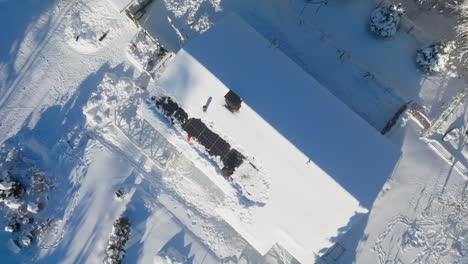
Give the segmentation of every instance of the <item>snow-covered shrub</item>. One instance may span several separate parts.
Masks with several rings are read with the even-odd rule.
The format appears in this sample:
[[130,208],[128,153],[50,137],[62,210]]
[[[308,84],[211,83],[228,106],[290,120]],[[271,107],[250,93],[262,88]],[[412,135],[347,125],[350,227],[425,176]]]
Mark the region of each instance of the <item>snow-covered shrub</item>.
[[417,51],[416,57],[416,61],[417,65],[421,68],[421,70],[427,73],[435,73],[443,71],[447,69],[448,62],[449,58],[449,53],[452,48],[452,44],[448,43],[449,44],[444,44],[440,42],[435,43],[431,44],[422,48]]
[[31,246],[31,245],[33,241],[33,235],[31,233],[27,232],[25,233],[24,233],[18,238],[18,242],[21,248],[22,247],[27,247]]
[[29,202],[27,205],[27,211],[33,214],[37,214],[39,211],[39,207],[38,203],[33,202]]
[[404,9],[401,6],[401,4],[395,4],[387,2],[384,2],[382,7],[377,8],[372,12],[369,25],[372,32],[381,37],[389,37],[394,35],[399,27],[401,18],[404,13]]
[[0,202],[4,202],[7,206],[13,209],[17,209],[19,208],[18,204],[20,204],[24,194],[24,189],[20,183],[19,183],[12,177],[10,172],[9,171],[6,177],[4,177],[0,178]]
[[130,224],[128,218],[124,217],[119,217],[121,218],[117,219],[113,226],[112,232],[106,247],[106,254],[107,256],[104,263],[109,264],[120,264],[125,254],[125,250],[124,248],[126,243],[129,239],[130,233]]
[[7,232],[17,232],[19,230],[20,226],[18,223],[12,223],[14,224],[10,224],[6,226],[5,226],[4,230]]

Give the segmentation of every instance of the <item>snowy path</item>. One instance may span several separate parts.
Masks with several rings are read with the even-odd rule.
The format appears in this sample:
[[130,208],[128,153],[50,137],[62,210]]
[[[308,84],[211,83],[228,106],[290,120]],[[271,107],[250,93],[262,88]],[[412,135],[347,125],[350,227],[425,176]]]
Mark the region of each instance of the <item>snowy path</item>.
[[[410,119],[405,127],[401,127],[393,130],[390,136],[393,140],[403,140],[403,157],[394,175],[387,183],[374,204],[365,228],[357,226],[340,243],[349,249],[337,263],[374,263],[377,259],[379,264],[390,263],[466,263],[466,256],[468,252],[468,244],[463,235],[468,226],[467,193],[467,179],[432,151],[427,143],[419,139],[420,128]],[[352,245],[358,241],[359,245]]]

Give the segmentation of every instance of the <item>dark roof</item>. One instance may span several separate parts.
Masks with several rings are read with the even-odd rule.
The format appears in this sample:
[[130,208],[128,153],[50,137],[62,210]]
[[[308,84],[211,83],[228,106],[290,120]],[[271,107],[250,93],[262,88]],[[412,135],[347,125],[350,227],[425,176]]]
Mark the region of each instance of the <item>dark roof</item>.
[[224,96],[226,100],[227,101],[234,106],[240,106],[241,102],[242,104],[242,99],[236,93],[231,90]]

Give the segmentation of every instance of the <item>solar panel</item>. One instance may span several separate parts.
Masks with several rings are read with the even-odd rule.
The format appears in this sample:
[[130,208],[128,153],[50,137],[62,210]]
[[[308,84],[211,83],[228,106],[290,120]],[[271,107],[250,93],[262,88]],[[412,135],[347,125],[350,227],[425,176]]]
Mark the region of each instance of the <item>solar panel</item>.
[[174,123],[174,119],[182,125],[182,129],[187,132],[188,136],[197,140],[198,143],[205,147],[209,155],[214,156],[219,156],[224,164],[223,172],[224,174],[229,175],[238,167],[243,163],[244,156],[240,152],[235,149],[231,149],[230,144],[223,139],[217,134],[209,129],[200,119],[194,118],[188,118],[188,114],[175,102],[169,97],[161,97],[156,101],[156,105],[161,111],[167,117]]
[[183,124],[187,121],[188,117],[187,113],[174,102],[171,98],[167,97],[160,97],[155,103],[156,106],[160,109],[161,109],[164,115],[169,118],[172,123],[176,121],[181,124]]

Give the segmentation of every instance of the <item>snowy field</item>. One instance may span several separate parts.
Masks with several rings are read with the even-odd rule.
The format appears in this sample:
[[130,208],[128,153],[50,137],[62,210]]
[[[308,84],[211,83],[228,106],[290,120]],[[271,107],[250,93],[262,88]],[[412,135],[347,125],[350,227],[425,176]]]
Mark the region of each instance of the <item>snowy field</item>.
[[[386,137],[403,153],[397,167],[367,214],[338,242],[339,248],[317,262],[331,263],[468,263],[467,131],[466,83],[446,72],[436,75],[423,75],[414,64],[415,51],[424,45],[403,30],[388,40],[377,39],[369,34],[366,27],[369,16],[376,5],[373,1],[341,2],[331,1],[326,5],[305,4],[302,0],[250,0],[224,1],[212,0],[154,1],[140,21],[158,42],[154,42],[141,35],[140,29],[108,0],[28,0],[22,1],[0,0],[0,19],[4,30],[0,44],[0,139],[1,189],[12,190],[5,180],[8,171],[24,191],[21,198],[9,198],[0,205],[0,253],[3,263],[103,263],[114,222],[122,215],[130,220],[130,238],[125,244],[124,263],[298,263],[279,246],[275,246],[263,257],[219,215],[223,213],[235,214],[244,221],[251,219],[256,206],[229,182],[221,177],[214,179],[206,175],[215,172],[214,166],[200,151],[192,146],[152,107],[147,89],[156,82],[159,71],[171,63],[159,50],[162,45],[169,53],[176,52],[192,39],[204,32],[230,12],[236,12],[267,39],[377,130],[381,130],[401,106],[409,101],[417,102],[432,125],[430,130],[423,130],[407,110]],[[29,177],[34,167],[45,174],[47,187],[38,191],[37,178]],[[19,224],[17,232],[5,232],[4,226]],[[122,6],[126,1],[114,1]]]

